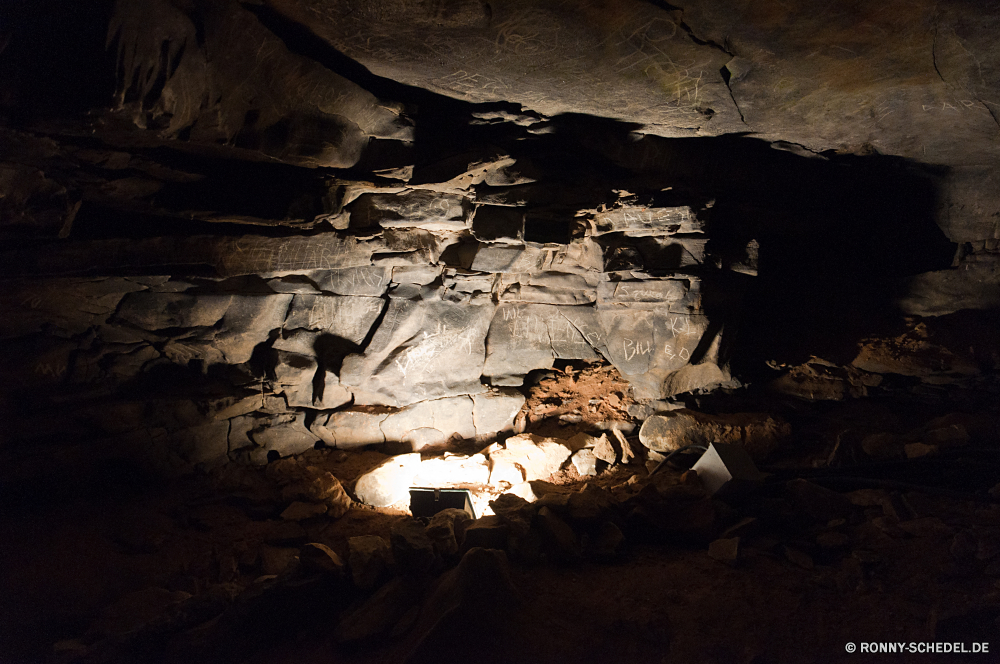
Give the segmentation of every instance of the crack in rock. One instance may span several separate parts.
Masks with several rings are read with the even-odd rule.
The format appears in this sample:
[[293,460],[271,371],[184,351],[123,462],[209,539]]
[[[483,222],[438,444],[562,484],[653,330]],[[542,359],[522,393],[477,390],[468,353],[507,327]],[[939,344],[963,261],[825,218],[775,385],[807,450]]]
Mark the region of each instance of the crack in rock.
[[[678,12],[677,24],[695,44],[712,48],[724,53],[734,59],[735,55],[723,45],[713,40],[698,37],[690,26],[683,20],[684,8],[676,6],[661,0],[653,0],[653,4],[668,12]],[[730,84],[731,76],[727,66],[723,66],[720,70],[720,75],[743,124],[749,126],[741,109],[736,99],[732,88]]]

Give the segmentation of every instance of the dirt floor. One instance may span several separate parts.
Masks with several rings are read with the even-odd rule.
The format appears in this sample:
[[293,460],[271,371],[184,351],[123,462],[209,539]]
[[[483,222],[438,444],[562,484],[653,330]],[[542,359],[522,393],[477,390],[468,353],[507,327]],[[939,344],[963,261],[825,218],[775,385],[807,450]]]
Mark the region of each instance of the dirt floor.
[[[405,510],[354,505],[341,518],[280,519],[284,504],[269,469],[234,466],[157,485],[35,505],[0,514],[0,587],[0,662],[245,662],[249,664],[417,662],[610,662],[729,663],[895,661],[1000,662],[1000,496],[982,490],[999,481],[995,440],[973,436],[960,449],[942,452],[936,465],[917,459],[879,466],[879,476],[836,476],[831,469],[855,463],[862,435],[845,433],[879,429],[898,436],[943,413],[906,403],[847,402],[788,409],[794,437],[766,464],[774,474],[759,492],[739,499],[710,501],[708,520],[676,536],[632,518],[651,494],[661,505],[690,489],[689,459],[650,474],[641,457],[629,465],[601,466],[596,477],[582,478],[571,465],[534,487],[548,505],[560,502],[547,494],[576,494],[585,483],[603,489],[621,512],[625,540],[613,560],[560,562],[557,555],[510,556],[511,600],[484,591],[474,609],[449,613],[416,641],[410,636],[433,600],[382,636],[349,647],[333,638],[334,626],[364,606],[372,592],[341,585],[315,587],[296,580],[298,557],[307,542],[323,543],[346,561],[350,536],[389,534],[409,517]],[[609,421],[629,422],[626,383],[608,367],[571,365],[537,376],[519,420],[526,431],[565,439]],[[387,458],[382,452],[321,449],[303,454],[308,464],[331,472],[349,491],[355,479]],[[943,642],[989,643],[989,654],[879,655],[846,652],[847,643],[896,642],[914,645]],[[833,513],[826,490],[791,491],[785,481],[801,475],[837,489]],[[740,537],[737,556],[719,555],[713,540]],[[449,574],[423,581],[423,597],[433,597]],[[980,471],[964,480],[959,471],[973,464]]]

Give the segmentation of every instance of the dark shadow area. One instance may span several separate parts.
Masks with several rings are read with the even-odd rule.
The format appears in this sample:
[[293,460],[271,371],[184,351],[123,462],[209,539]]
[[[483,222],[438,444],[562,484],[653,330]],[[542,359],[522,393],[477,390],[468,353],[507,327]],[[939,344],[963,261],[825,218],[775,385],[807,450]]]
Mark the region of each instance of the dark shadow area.
[[[309,230],[265,223],[300,220],[308,223],[317,216],[330,212],[336,203],[326,185],[326,174],[312,169],[277,163],[218,158],[163,147],[136,151],[139,161],[151,161],[178,174],[176,181],[167,181],[157,193],[134,202],[130,208],[121,208],[112,201],[84,200],[73,224],[71,237],[76,240],[133,237],[181,236],[207,234],[229,236],[250,234],[274,237],[309,234]],[[127,168],[113,173],[116,178],[147,178],[141,169]],[[109,177],[109,172],[91,168],[95,177]],[[210,215],[211,221],[193,218],[193,214]]]
[[828,161],[808,160],[777,153],[778,159],[768,162],[766,153],[751,150],[746,165],[759,164],[761,175],[737,190],[720,191],[710,219],[711,249],[725,262],[754,239],[759,246],[758,276],[746,282],[743,298],[733,309],[739,327],[731,351],[736,370],[749,370],[768,360],[795,365],[813,355],[839,363],[849,362],[856,352],[855,343],[864,336],[892,333],[902,320],[897,304],[901,278],[922,272],[949,268],[956,249],[936,224],[939,173],[902,159],[877,156],[832,159]]
[[[645,202],[640,184],[650,186],[655,180],[672,187],[675,201],[696,207],[704,201],[713,201],[704,216],[709,240],[704,268],[696,271],[705,279],[704,306],[711,319],[726,325],[726,352],[737,372],[751,375],[767,360],[796,364],[814,354],[839,363],[851,360],[860,337],[892,331],[902,318],[897,305],[899,280],[910,275],[949,267],[956,249],[935,223],[941,182],[947,175],[946,169],[882,155],[834,155],[806,158],[771,148],[767,142],[745,137],[666,139],[649,136],[622,141],[622,136],[588,130],[588,120],[575,116],[565,128],[581,142],[634,173],[633,188],[640,204]],[[615,259],[645,257],[639,239],[621,240],[615,248]],[[749,243],[755,242],[757,277],[726,270],[746,262]],[[656,258],[643,264],[647,271],[673,267]]]
[[325,390],[325,376],[328,372],[339,376],[344,359],[350,354],[363,352],[362,346],[333,334],[324,333],[317,336],[314,342],[314,351],[318,366],[313,382],[313,395],[314,401],[319,402],[324,398]]
[[112,97],[115,87],[115,54],[105,51],[107,28],[114,4],[111,0],[96,0],[92,2],[75,2],[71,0],[5,0],[0,6],[0,111],[13,123],[34,121],[44,117],[79,117],[92,108],[105,106]]

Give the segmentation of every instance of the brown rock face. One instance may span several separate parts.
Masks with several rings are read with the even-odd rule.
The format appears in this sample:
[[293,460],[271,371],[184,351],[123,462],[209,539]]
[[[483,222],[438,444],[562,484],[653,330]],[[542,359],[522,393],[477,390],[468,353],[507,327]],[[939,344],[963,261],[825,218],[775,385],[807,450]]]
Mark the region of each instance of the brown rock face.
[[763,459],[791,434],[791,426],[781,418],[761,413],[739,413],[719,415],[708,415],[684,409],[651,416],[645,421],[640,431],[640,442],[649,449],[658,452],[670,452],[689,445],[699,445],[706,446],[710,443],[734,444],[743,447],[756,460]]

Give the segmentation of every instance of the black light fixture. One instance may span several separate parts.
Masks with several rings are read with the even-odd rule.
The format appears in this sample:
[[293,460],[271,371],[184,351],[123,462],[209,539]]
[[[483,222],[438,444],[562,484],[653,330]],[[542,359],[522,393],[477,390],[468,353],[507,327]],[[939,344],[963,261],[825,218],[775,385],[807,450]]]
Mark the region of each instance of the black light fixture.
[[462,509],[468,513],[472,519],[477,519],[473,505],[469,489],[411,487],[409,491],[410,495],[410,511],[413,516],[430,518],[435,514],[445,509],[452,508]]

